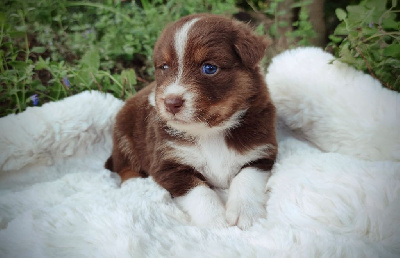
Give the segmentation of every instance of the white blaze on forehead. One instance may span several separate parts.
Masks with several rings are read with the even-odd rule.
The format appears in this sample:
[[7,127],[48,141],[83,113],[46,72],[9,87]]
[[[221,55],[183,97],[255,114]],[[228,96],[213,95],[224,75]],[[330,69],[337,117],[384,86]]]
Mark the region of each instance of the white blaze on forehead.
[[164,94],[166,96],[171,95],[184,96],[182,95],[186,92],[185,88],[177,83],[179,81],[176,81],[176,82],[170,85],[165,89]]
[[178,118],[183,121],[190,122],[193,120],[195,94],[191,92],[180,82],[183,74],[183,68],[185,49],[187,45],[188,38],[188,34],[191,28],[200,18],[195,18],[190,20],[177,30],[174,36],[174,46],[177,58],[178,64],[178,73],[174,81],[167,85],[161,90],[158,96],[159,102],[159,112],[169,119],[166,120],[171,119],[171,115],[166,109],[164,102],[165,99],[172,96],[180,96],[184,101],[184,106],[178,114],[174,114],[173,116]]
[[175,42],[175,50],[177,54],[178,60],[178,71],[177,82],[179,82],[183,72],[183,59],[185,52],[186,45],[188,37],[188,33],[190,29],[199,19],[200,18],[195,18],[185,23],[176,33],[174,38]]

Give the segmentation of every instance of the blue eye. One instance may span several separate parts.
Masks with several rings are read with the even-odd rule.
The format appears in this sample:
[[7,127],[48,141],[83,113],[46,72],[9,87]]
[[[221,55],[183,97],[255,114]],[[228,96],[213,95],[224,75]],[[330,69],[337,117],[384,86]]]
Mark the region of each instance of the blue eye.
[[206,63],[202,66],[202,70],[204,74],[211,75],[216,73],[218,69],[218,67],[214,65]]

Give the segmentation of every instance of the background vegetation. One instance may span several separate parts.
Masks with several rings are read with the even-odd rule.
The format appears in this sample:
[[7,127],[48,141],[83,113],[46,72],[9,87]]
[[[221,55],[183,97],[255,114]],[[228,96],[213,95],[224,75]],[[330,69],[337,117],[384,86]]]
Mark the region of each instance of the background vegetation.
[[259,33],[267,35],[273,44],[268,50],[265,66],[272,57],[285,49],[305,45],[313,45],[320,46],[335,54],[338,59],[372,75],[386,87],[400,92],[400,15],[397,0],[345,0],[341,1],[317,0],[187,0],[136,0],[94,0],[90,1],[58,0],[3,0],[0,7],[0,116],[21,112],[30,106],[36,106],[51,101],[55,101],[80,92],[93,89],[111,93],[119,98],[126,99],[153,79],[152,49],[159,34],[166,24],[191,13],[206,12],[228,15],[252,24]]

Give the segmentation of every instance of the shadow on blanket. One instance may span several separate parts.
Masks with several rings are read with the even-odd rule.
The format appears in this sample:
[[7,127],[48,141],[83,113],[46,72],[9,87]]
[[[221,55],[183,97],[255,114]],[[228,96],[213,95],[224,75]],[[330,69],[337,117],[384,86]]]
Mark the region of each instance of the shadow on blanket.
[[184,213],[177,208],[167,192],[155,184],[151,178],[130,180],[119,189],[119,178],[102,167],[111,151],[111,133],[114,116],[123,103],[109,95],[96,92],[85,92],[58,102],[28,109],[23,113],[0,118],[0,257],[188,257],[280,257],[284,256],[307,257],[354,256],[371,257],[400,257],[400,95],[383,88],[372,78],[336,61],[330,64],[334,57],[316,48],[300,48],[283,53],[273,59],[266,78],[280,119],[278,124],[279,154],[273,175],[265,188],[271,193],[267,206],[267,218],[259,221],[248,230],[242,231],[235,227],[223,229],[205,229],[192,226]]

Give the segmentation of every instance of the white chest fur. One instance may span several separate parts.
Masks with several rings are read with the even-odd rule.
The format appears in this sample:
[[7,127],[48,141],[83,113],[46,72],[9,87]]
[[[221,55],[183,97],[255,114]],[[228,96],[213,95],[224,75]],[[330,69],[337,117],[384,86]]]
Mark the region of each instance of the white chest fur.
[[209,183],[216,187],[225,189],[229,188],[232,178],[238,174],[243,165],[260,158],[267,153],[270,147],[269,145],[264,146],[260,146],[244,154],[241,154],[227,146],[223,133],[217,133],[210,136],[209,135],[200,137],[194,144],[188,145],[177,145],[171,142],[170,142],[169,146],[175,150],[175,157],[182,163],[193,167],[205,177]]

